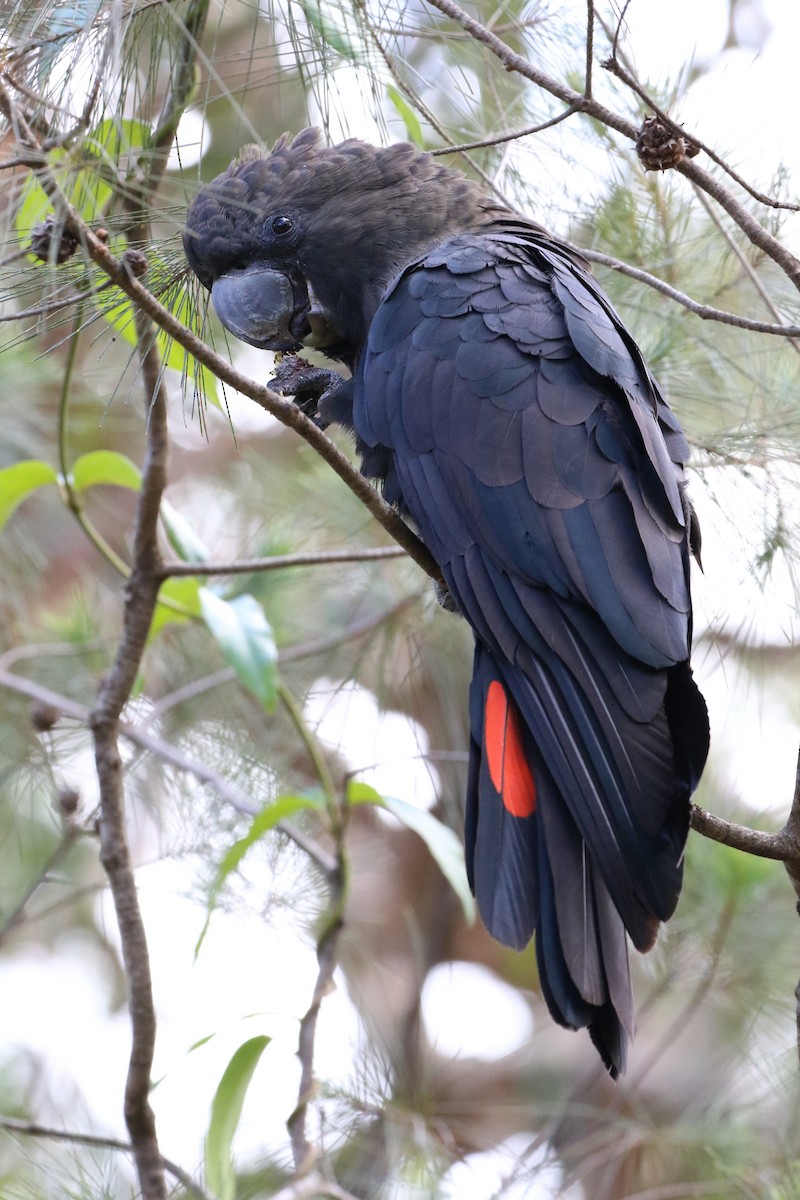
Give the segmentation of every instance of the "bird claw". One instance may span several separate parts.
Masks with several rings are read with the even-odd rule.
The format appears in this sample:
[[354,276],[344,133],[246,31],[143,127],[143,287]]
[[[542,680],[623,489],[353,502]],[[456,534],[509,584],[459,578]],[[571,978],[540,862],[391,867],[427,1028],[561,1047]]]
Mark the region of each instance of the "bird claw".
[[281,396],[291,396],[304,414],[313,420],[321,428],[326,428],[328,423],[318,415],[319,405],[341,387],[343,381],[341,376],[335,371],[314,366],[296,354],[286,354],[276,364],[275,373],[266,385]]
[[451,593],[444,583],[434,579],[433,585],[437,601],[446,612],[459,613],[458,607]]

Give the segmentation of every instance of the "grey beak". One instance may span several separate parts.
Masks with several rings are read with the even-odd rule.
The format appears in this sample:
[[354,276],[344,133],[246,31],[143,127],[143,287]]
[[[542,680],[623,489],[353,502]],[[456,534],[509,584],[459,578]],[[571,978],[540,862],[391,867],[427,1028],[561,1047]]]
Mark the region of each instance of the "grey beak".
[[231,272],[219,278],[213,285],[211,291],[213,307],[225,328],[236,337],[258,348],[274,350],[295,350],[300,345],[289,329],[294,307],[294,296],[290,280],[280,272],[257,263],[244,270]]

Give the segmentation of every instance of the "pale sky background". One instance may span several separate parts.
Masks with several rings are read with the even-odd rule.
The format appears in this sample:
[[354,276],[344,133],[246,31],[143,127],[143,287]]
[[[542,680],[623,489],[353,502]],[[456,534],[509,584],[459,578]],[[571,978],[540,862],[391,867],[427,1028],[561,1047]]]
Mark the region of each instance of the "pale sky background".
[[[191,865],[167,860],[143,869],[138,876],[151,950],[160,1023],[153,1099],[163,1153],[192,1171],[199,1163],[213,1090],[234,1050],[246,1039],[263,1032],[273,1037],[254,1079],[236,1147],[243,1158],[286,1144],[285,1121],[297,1093],[296,1022],[308,1003],[315,975],[314,954],[288,913],[266,926],[257,917],[217,912],[197,963],[192,953],[205,913],[186,898],[191,889]],[[20,956],[0,962],[0,1026],[6,1040],[25,1047],[52,1064],[56,1107],[39,1113],[42,1120],[74,1128],[95,1127],[124,1138],[120,1101],[129,1044],[127,1013],[109,1015],[104,963],[95,950],[67,935],[51,948],[28,946]],[[797,135],[797,52],[800,45],[800,4],[795,0],[765,0],[760,7],[773,28],[759,57],[743,50],[728,51],[684,98],[675,115],[730,155],[747,177],[765,185],[781,159],[800,180],[800,139]],[[785,807],[792,791],[799,731],[776,696],[765,696],[709,654],[697,666],[711,709],[716,748],[715,766],[744,797]],[[442,1051],[495,1058],[522,1045],[531,1034],[531,1014],[516,992],[483,969],[466,963],[437,968],[426,983],[423,1001],[425,1024]],[[782,580],[765,596],[750,577],[745,553],[737,563],[714,507],[696,494],[704,525],[705,578],[697,580],[698,628],[718,617],[721,596],[730,622],[750,623],[769,639],[783,639],[797,624],[788,580]],[[642,75],[673,75],[687,59],[713,60],[723,43],[728,6],[721,0],[634,0],[628,12],[629,37]],[[322,681],[309,706],[325,738],[341,746],[353,764],[418,753],[419,735],[397,714],[381,715],[371,697],[355,686],[337,693]],[[320,1076],[345,1083],[363,1031],[341,978],[339,989],[323,1006],[317,1061]],[[514,1139],[495,1153],[473,1156],[451,1172],[447,1194],[458,1200],[488,1200],[527,1147],[527,1139]],[[405,796],[425,805],[433,799],[429,772],[411,767],[402,775]],[[137,851],[146,862],[159,856],[159,832],[139,826]],[[540,1200],[552,1194],[559,1178],[545,1173],[537,1190],[527,1187],[508,1196]],[[114,917],[106,898],[98,902],[105,926],[113,938]],[[370,120],[360,129],[350,106],[350,132],[371,137]],[[393,763],[391,790],[399,791],[397,763]],[[746,484],[739,479],[735,502],[743,502]],[[190,1053],[193,1043],[213,1033],[211,1041]],[[754,6],[741,20],[757,22]],[[49,999],[46,1021],[42,1017],[44,997]]]

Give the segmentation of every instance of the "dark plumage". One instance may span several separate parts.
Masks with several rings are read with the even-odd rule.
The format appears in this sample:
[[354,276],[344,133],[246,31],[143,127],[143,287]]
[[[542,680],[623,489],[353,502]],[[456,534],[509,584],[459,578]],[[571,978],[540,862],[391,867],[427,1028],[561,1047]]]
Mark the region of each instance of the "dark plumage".
[[308,130],[267,152],[251,147],[193,200],[183,238],[187,257],[229,330],[258,346],[291,351],[312,343],[351,368],[353,379],[330,386],[288,360],[284,379],[307,400],[323,391],[320,416],[354,429],[366,474],[381,481],[386,497],[412,519],[439,564],[456,606],[475,631],[476,649],[470,700],[471,744],[466,826],[467,867],[484,922],[498,940],[522,948],[534,933],[543,994],[556,1021],[573,1028],[586,1026],[612,1075],[622,1070],[634,1023],[625,934],[644,952],[677,904],[692,793],[706,760],[708,717],[690,670],[691,614],[688,560],[699,539],[682,484],[687,445],[635,343],[577,253],[486,196],[477,185],[407,145],[378,149],[353,140],[328,149]]

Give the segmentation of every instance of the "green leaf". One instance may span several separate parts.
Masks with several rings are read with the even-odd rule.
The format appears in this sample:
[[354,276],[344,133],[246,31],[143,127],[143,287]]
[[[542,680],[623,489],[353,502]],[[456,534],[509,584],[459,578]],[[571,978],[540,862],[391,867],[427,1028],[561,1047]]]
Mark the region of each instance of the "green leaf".
[[101,216],[112,196],[112,188],[95,170],[86,168],[79,170],[71,176],[71,182],[64,183],[64,189],[73,205],[77,209],[83,220],[90,224]]
[[196,577],[174,577],[166,580],[161,586],[148,637],[148,642],[152,642],[159,632],[168,624],[180,623],[201,617],[200,585]]
[[300,811],[311,809],[322,811],[326,808],[323,794],[315,789],[299,795],[290,794],[280,797],[260,811],[253,819],[247,833],[228,849],[219,865],[209,896],[205,923],[195,946],[195,958],[198,955],[208,930],[211,916],[222,888],[229,877],[239,866],[248,851],[281,821]]
[[205,1185],[221,1200],[235,1200],[236,1188],[236,1177],[232,1157],[232,1142],[240,1120],[244,1099],[256,1067],[264,1050],[271,1039],[263,1034],[245,1042],[236,1050],[223,1074],[212,1103],[210,1124],[205,1142]]
[[216,897],[224,883],[231,873],[238,868],[247,851],[283,820],[300,811],[308,810],[325,811],[325,798],[319,790],[314,790],[301,794],[288,794],[280,797],[268,805],[255,816],[247,833],[230,847],[222,859],[211,894]]
[[329,16],[325,14],[319,0],[300,0],[300,5],[307,22],[317,33],[325,44],[343,57],[355,63],[359,61],[358,52],[343,30],[336,26]]
[[86,145],[89,153],[104,159],[116,168],[121,157],[141,148],[148,144],[150,131],[147,125],[140,121],[129,118],[115,117],[107,117],[87,135]]
[[463,849],[460,841],[453,831],[430,813],[396,797],[384,796],[368,785],[357,781],[350,781],[347,792],[348,804],[372,803],[385,809],[405,826],[420,836],[445,877],[458,897],[467,922],[473,923],[476,915],[475,903],[466,874]]
[[184,515],[165,500],[161,500],[160,515],[166,531],[168,540],[178,556],[184,562],[206,561],[210,556],[210,552],[189,521]]
[[212,1041],[216,1035],[216,1033],[212,1033],[203,1036],[191,1044],[188,1049],[187,1053],[191,1053],[200,1048],[206,1045]]
[[101,484],[114,485],[138,491],[141,485],[141,471],[126,455],[113,451],[101,450],[84,454],[75,461],[71,471],[72,486],[79,491]]
[[14,223],[16,234],[22,244],[27,245],[30,241],[33,228],[44,219],[52,209],[49,199],[43,188],[33,176],[29,176],[21,195]]
[[41,460],[26,460],[0,470],[0,530],[4,526],[18,506],[30,495],[41,487],[58,481],[57,473],[49,464]]
[[374,787],[359,780],[351,779],[348,784],[346,796],[347,805],[354,805],[368,803],[381,807],[385,807],[384,798]]
[[409,139],[412,143],[424,149],[425,141],[421,125],[414,110],[399,90],[391,84],[387,84],[387,94],[391,102],[402,119]]
[[203,618],[228,663],[232,666],[239,680],[260,702],[269,712],[277,701],[277,651],[271,627],[260,604],[252,595],[244,594],[229,602],[207,588],[200,588],[200,599]]
[[[207,368],[199,364],[193,364],[190,356],[182,345],[161,329],[156,335],[156,342],[162,361],[166,367],[177,372],[182,377],[195,375],[200,393],[205,399],[219,407],[216,378]],[[100,314],[129,345],[136,345],[137,339],[133,306],[126,300],[110,304],[105,300],[98,304]],[[197,319],[191,304],[188,289],[183,289],[174,299],[164,298],[170,311],[184,324],[200,336]]]
[[[218,381],[210,370],[192,358],[177,341],[172,340],[166,333],[162,332],[158,336],[160,349],[165,358],[166,365],[179,373],[183,377],[192,379],[200,396],[217,407],[221,407],[218,394]],[[168,295],[163,297],[163,301],[175,317],[200,338],[204,336],[204,319],[198,305],[196,295],[188,285],[181,288],[173,289]]]

